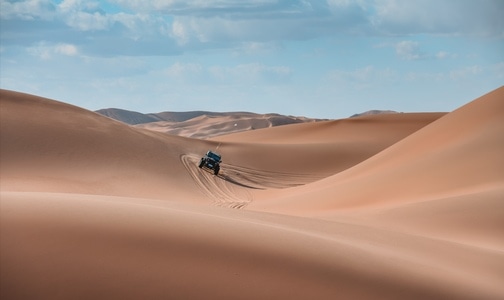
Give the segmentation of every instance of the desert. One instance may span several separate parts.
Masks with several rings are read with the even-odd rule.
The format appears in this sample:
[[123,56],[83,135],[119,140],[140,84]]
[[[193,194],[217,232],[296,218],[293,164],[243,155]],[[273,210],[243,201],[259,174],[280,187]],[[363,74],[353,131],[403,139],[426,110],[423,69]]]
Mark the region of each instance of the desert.
[[[421,299],[504,299],[504,119],[504,87],[500,87],[450,112],[368,114],[352,118],[302,122],[273,127],[266,116],[238,124],[227,115],[219,119],[200,116],[177,131],[167,133],[161,129],[166,123],[149,126],[129,125],[92,111],[55,100],[5,89],[0,90],[0,299]],[[221,172],[217,175],[198,168],[198,160],[208,150],[218,151],[222,156]]]

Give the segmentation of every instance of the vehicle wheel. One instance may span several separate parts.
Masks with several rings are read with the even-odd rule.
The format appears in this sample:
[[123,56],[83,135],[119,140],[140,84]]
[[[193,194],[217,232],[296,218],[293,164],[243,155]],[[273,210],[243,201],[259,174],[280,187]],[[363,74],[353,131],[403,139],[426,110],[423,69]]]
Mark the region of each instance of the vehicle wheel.
[[204,159],[200,159],[200,161],[198,167],[201,168],[204,166]]
[[214,170],[214,175],[218,175],[219,171],[220,171],[220,167],[218,166],[216,166]]

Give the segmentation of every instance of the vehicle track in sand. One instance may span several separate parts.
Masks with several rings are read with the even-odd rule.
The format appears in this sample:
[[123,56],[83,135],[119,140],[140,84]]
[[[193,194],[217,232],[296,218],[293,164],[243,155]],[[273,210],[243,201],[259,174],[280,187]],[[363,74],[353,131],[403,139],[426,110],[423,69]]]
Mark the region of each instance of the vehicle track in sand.
[[235,208],[239,209],[244,207],[253,200],[250,189],[278,189],[296,186],[304,184],[320,179],[320,176],[267,171],[254,169],[225,163],[221,163],[221,167],[219,175],[215,175],[210,171],[197,167],[201,156],[186,154],[181,156],[181,161],[191,176],[204,193],[213,201],[214,205]]

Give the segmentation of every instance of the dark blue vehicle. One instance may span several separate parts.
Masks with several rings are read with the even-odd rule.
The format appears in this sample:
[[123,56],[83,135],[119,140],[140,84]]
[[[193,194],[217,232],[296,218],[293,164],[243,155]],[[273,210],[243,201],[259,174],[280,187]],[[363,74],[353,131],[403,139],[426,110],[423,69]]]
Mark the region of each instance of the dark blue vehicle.
[[214,175],[218,175],[218,174],[220,170],[220,163],[222,162],[221,157],[220,155],[214,152],[209,150],[205,155],[205,156],[201,158],[199,164],[199,168],[204,168],[204,167],[208,169],[213,170]]

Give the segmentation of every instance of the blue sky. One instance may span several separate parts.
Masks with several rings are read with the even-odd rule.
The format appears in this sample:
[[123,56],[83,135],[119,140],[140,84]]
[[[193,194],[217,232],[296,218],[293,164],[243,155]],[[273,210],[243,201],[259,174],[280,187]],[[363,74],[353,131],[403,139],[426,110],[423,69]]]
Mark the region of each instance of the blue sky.
[[417,0],[413,1],[391,0],[156,0],[149,1],[131,0],[88,1],[80,0],[38,0],[12,1],[0,0],[0,87],[51,98],[92,110],[114,107],[142,112],[179,111],[195,110],[273,112],[291,115],[325,118],[342,118],[371,109],[388,109],[405,112],[432,111],[451,111],[504,84],[504,0]]

